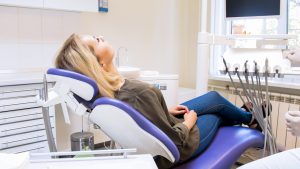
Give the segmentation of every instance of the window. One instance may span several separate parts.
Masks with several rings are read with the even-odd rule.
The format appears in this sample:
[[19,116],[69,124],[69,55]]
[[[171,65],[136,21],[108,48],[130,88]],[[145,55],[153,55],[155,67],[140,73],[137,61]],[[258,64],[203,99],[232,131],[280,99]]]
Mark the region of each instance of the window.
[[298,35],[298,40],[290,41],[289,46],[289,48],[293,48],[300,47],[300,41],[299,37],[300,33],[300,0],[289,0],[288,3],[288,34]]
[[[278,34],[278,19],[276,18],[273,18],[269,19],[247,19],[228,21],[231,22],[231,34],[234,35],[253,35],[272,34]],[[256,48],[256,42],[252,40],[249,40],[247,41],[244,40],[236,44],[236,47],[241,47]],[[269,48],[273,48],[273,46],[269,46]]]
[[[230,29],[232,30],[228,31],[233,35],[261,35],[265,34],[269,35],[274,34],[278,34],[279,27],[278,26],[278,18],[269,18],[267,19],[245,19],[235,20],[229,21],[231,25]],[[256,42],[253,40],[244,40],[236,44],[236,47],[255,48],[256,48]],[[268,48],[274,48],[274,46],[270,45],[269,44]]]
[[[212,28],[212,33],[216,35],[258,35],[262,34],[265,35],[288,34],[292,35],[296,35],[299,37],[296,39],[289,39],[289,44],[286,46],[270,45],[266,45],[263,47],[270,48],[288,49],[300,48],[300,0],[281,0],[281,15],[278,17],[268,18],[235,18],[227,20],[223,18],[225,18],[225,14],[224,7],[226,2],[218,0],[213,0],[212,3]],[[213,51],[211,54],[211,63],[210,74],[217,74],[219,65],[223,65],[221,57],[227,49],[227,46],[213,46]],[[256,48],[255,40],[249,38],[249,40],[237,41],[235,48],[236,47]],[[291,66],[296,69],[300,68],[300,64],[292,64]]]
[[232,34],[245,34],[250,35],[269,34],[277,34],[278,32],[278,19],[274,18],[270,18],[272,19],[251,19],[235,20],[231,21],[232,28]]

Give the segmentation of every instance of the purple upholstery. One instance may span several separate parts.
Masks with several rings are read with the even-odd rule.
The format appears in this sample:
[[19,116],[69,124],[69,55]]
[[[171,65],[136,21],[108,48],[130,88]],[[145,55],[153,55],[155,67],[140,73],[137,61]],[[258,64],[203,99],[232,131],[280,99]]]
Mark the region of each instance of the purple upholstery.
[[127,113],[141,128],[162,142],[169,150],[173,155],[176,163],[179,160],[180,156],[179,152],[176,146],[170,138],[157,127],[142,115],[130,106],[127,104],[121,101],[114,99],[103,97],[96,100],[93,105],[92,108],[94,108],[99,105],[112,105],[121,109]]
[[210,145],[205,151],[204,153],[190,160],[185,163],[174,168],[177,169],[230,169],[234,162],[238,160],[238,159],[245,150],[251,147],[263,147],[264,143],[264,138],[263,134],[256,130],[251,129],[237,126],[230,127],[223,127],[219,129],[213,141]]

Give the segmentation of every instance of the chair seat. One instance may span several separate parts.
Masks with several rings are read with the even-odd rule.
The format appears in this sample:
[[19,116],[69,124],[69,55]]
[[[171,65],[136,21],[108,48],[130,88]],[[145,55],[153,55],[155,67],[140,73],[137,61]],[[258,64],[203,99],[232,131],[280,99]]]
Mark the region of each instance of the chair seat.
[[230,169],[231,167],[238,159],[245,150],[251,147],[263,147],[264,143],[264,138],[263,134],[256,130],[248,128],[236,126],[229,127],[221,127],[218,131],[213,141],[205,151],[200,155],[174,168],[177,169]]

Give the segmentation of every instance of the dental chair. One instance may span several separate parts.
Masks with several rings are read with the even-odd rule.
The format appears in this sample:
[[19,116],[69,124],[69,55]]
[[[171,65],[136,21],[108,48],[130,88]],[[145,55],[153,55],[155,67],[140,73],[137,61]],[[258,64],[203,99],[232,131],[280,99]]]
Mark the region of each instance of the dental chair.
[[103,97],[97,98],[99,90],[95,82],[91,79],[81,74],[66,70],[50,68],[47,72],[47,78],[56,82],[55,85],[49,92],[48,100],[43,103],[44,107],[58,104],[62,105],[65,122],[69,122],[67,107],[78,115],[87,116],[90,121],[98,125],[101,129],[106,134],[119,145],[123,148],[136,148],[138,154],[150,154],[154,157],[158,156],[162,156],[177,165],[173,168],[180,169],[229,169],[238,159],[245,150],[251,147],[264,147],[264,136],[259,132],[255,130],[238,126],[225,127],[221,127],[209,147],[200,155],[182,164],[178,164],[180,157],[179,151],[176,146],[169,137],[137,111],[129,105],[121,101],[115,99]]

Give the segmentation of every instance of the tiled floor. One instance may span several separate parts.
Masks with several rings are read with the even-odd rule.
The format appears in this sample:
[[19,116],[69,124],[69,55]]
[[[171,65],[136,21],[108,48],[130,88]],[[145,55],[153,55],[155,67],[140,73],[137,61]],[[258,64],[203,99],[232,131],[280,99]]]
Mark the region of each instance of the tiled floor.
[[250,162],[261,158],[263,153],[263,150],[262,149],[258,149],[250,148],[252,149],[248,149],[240,158],[237,162],[231,169],[235,169],[240,166],[242,165]]

